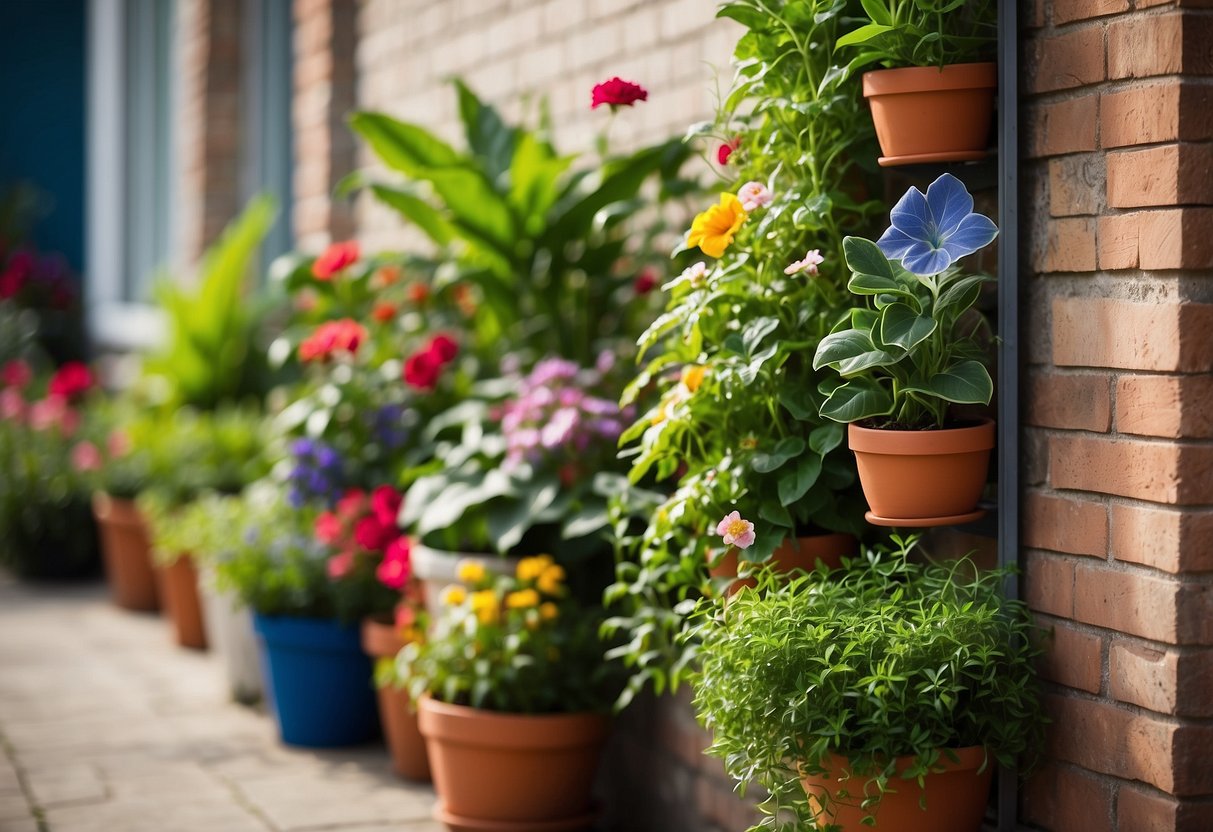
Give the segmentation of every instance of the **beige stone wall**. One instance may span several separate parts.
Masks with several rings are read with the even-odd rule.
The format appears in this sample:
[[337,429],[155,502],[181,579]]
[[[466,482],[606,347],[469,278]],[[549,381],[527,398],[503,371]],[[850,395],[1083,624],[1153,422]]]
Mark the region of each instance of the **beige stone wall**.
[[[716,109],[717,87],[726,91],[733,77],[729,59],[740,28],[728,20],[715,20],[715,0],[363,0],[360,7],[356,53],[358,106],[424,124],[450,141],[461,135],[453,91],[446,79],[457,75],[511,117],[521,115],[525,98],[548,97],[560,151],[592,151],[594,136],[610,123],[611,148],[628,148],[682,134],[694,122],[711,118]],[[605,108],[589,110],[592,86],[615,75],[640,84],[649,91],[649,100],[611,119]],[[405,237],[397,216],[365,199],[357,206],[357,236],[372,248],[397,246]],[[363,149],[358,162],[368,166],[372,161]]]

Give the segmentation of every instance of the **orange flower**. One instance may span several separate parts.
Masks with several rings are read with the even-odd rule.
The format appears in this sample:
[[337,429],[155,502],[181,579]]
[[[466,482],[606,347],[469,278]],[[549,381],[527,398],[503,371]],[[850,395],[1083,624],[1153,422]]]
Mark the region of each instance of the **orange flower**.
[[398,282],[402,274],[401,266],[394,264],[387,264],[379,268],[375,273],[375,283],[380,288],[388,286]]
[[734,236],[748,216],[737,197],[730,193],[721,193],[719,204],[711,206],[694,219],[687,241],[687,246],[697,246],[707,255],[719,258],[733,241]]
[[706,367],[702,365],[692,365],[684,369],[682,375],[682,381],[689,391],[693,393],[699,389],[706,374]]
[[381,301],[376,303],[372,310],[372,318],[381,323],[386,323],[392,320],[396,313],[396,308],[391,302]]
[[359,244],[355,241],[332,243],[314,262],[312,268],[313,275],[319,280],[330,280],[347,267],[356,263],[360,255]]

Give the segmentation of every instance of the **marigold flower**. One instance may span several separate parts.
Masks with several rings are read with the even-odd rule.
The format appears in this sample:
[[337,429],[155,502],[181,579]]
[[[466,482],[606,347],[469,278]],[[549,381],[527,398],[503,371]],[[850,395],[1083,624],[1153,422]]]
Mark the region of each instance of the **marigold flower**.
[[707,368],[703,365],[695,365],[684,368],[681,379],[683,384],[690,392],[694,393],[699,389],[706,374]]
[[467,599],[467,594],[464,587],[457,585],[451,585],[446,587],[441,596],[442,603],[447,606],[456,606],[463,603]]
[[563,589],[563,584],[566,574],[564,569],[558,565],[554,564],[544,569],[538,578],[537,585],[540,591],[547,595],[558,595],[562,593]]
[[464,584],[471,586],[479,583],[485,578],[486,572],[484,565],[478,561],[470,560],[463,560],[458,564],[457,573],[459,581]]
[[357,261],[360,255],[359,244],[355,241],[332,243],[314,262],[312,268],[313,275],[319,280],[330,280],[337,274]]
[[744,210],[750,212],[770,204],[773,199],[773,194],[765,185],[756,181],[750,181],[742,185],[737,194]]
[[734,511],[727,515],[717,524],[716,533],[723,537],[723,542],[727,545],[735,545],[741,549],[745,549],[754,543],[756,537],[753,523],[741,518],[738,511]]
[[496,592],[492,589],[485,589],[471,593],[471,607],[481,624],[488,624],[496,622],[500,616],[500,607]]
[[735,235],[747,218],[747,214],[736,195],[729,193],[721,193],[719,204],[711,206],[694,219],[687,241],[687,246],[697,246],[707,255],[720,258],[733,240]]
[[647,90],[637,84],[623,80],[616,76],[594,86],[592,90],[592,97],[591,110],[603,104],[609,105],[613,110],[620,106],[631,106],[637,101],[646,101],[648,96]]
[[541,618],[545,621],[549,621],[553,620],[558,616],[559,610],[558,606],[551,601],[542,603],[539,607],[539,611]]
[[812,275],[818,275],[818,266],[823,263],[825,258],[821,255],[819,250],[814,249],[808,251],[803,259],[794,262],[784,269],[784,273],[790,275],[801,273]]
[[511,592],[506,596],[506,606],[512,609],[528,609],[537,606],[540,602],[539,594],[533,589],[528,588],[522,590]]
[[537,578],[548,568],[554,564],[552,557],[545,554],[521,559],[516,568],[516,576],[519,581],[529,581]]

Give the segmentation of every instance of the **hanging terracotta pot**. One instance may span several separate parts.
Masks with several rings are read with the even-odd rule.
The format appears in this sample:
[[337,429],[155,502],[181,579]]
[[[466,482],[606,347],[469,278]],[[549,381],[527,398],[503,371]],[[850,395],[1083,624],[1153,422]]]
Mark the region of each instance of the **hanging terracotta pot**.
[[881,166],[936,162],[958,162],[985,158],[994,111],[994,98],[998,84],[996,63],[969,63],[937,67],[913,67],[873,71],[863,74],[863,91],[871,106],[874,125],[883,155],[877,160]]
[[[833,755],[829,773],[802,777],[802,781],[812,809],[822,812],[821,823],[836,824],[842,832],[979,832],[987,806],[993,766],[992,761],[979,772],[986,759],[985,751],[980,745],[951,750],[958,757],[956,762],[949,760],[946,753],[942,754],[935,771],[927,775],[921,790],[915,779],[890,778],[889,789],[873,809],[861,809],[866,778],[860,775],[851,776],[849,762],[845,757]],[[914,758],[904,757],[896,760],[897,773],[904,772]],[[865,817],[875,817],[875,826],[862,823]]]
[[560,830],[583,830],[591,826],[596,815],[591,804],[591,790],[601,750],[610,726],[606,716],[590,713],[537,715],[504,714],[445,703],[427,697],[419,703],[419,727],[426,741],[439,800],[434,816],[452,832],[553,832]]
[[995,443],[995,423],[988,418],[974,425],[954,429],[913,431],[870,429],[851,423],[848,428],[848,443],[855,455],[861,486],[871,509],[865,516],[870,523],[884,526],[923,527],[966,523],[978,518],[985,512],[975,509],[987,478],[990,453]]
[[[855,555],[858,549],[858,543],[854,536],[843,532],[786,539],[773,553],[770,562],[777,571],[787,573],[797,569],[812,571],[819,560],[832,570],[841,566],[841,557]],[[739,564],[738,550],[734,547],[730,548],[708,568],[711,577],[727,577],[737,575]],[[757,580],[750,577],[734,581],[727,592],[731,595],[743,587],[756,587]]]
[[167,617],[172,625],[177,643],[181,646],[196,649],[207,649],[207,643],[197,574],[191,557],[187,554],[182,554],[169,564],[156,566],[155,573],[160,597],[163,601]]
[[[394,770],[402,776],[411,780],[427,782],[432,779],[424,740],[418,730],[418,717],[407,690],[388,684],[378,687],[378,700],[380,719],[391,756]],[[363,650],[374,660],[392,660],[405,645],[390,616],[364,618],[362,623],[361,638]]]
[[102,491],[93,495],[93,511],[99,527],[106,574],[114,602],[123,608],[139,611],[156,611],[159,607],[156,583],[152,563],[148,533],[142,516],[132,500],[114,498]]
[[431,548],[415,541],[411,548],[411,567],[413,576],[421,583],[427,609],[435,619],[442,611],[441,594],[447,586],[459,584],[458,573],[459,564],[469,560],[479,563],[491,574],[513,575],[520,559],[486,554],[474,554],[444,551]]

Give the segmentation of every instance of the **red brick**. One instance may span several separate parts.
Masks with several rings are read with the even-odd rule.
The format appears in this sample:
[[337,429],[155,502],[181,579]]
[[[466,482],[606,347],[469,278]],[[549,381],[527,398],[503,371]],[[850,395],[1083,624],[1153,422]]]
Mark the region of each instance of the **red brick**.
[[1097,222],[1095,218],[1059,218],[1048,223],[1046,243],[1041,257],[1033,264],[1036,271],[1046,273],[1079,272],[1091,272],[1096,270],[1097,256],[1096,234]]
[[1053,362],[1060,366],[1109,367],[1133,370],[1203,372],[1213,365],[1213,304],[1135,303],[1115,298],[1055,298],[1052,307]]
[[1095,694],[1100,691],[1102,682],[1103,640],[1098,634],[1077,629],[1072,625],[1061,621],[1053,622],[1051,630],[1043,639],[1044,652],[1038,661],[1038,671],[1043,678],[1068,687]]
[[1025,782],[1022,795],[1023,819],[1047,829],[1062,830],[1066,832],[1112,832],[1113,790],[1107,780],[1098,778],[1083,770],[1069,765],[1050,763],[1043,766]]
[[1173,573],[1184,572],[1213,571],[1213,546],[1208,545],[1213,539],[1213,512],[1181,510],[1146,505],[1112,504],[1110,517],[1112,554],[1117,560],[1134,562]]
[[1073,618],[1074,602],[1074,563],[1071,559],[1046,553],[1029,551],[1023,581],[1024,599],[1031,610],[1066,618]]
[[1118,832],[1209,832],[1213,827],[1213,801],[1182,801],[1170,795],[1134,784],[1120,786],[1117,803]]
[[1167,648],[1122,640],[1112,645],[1109,661],[1110,693],[1117,699],[1161,713],[1197,718],[1213,716],[1213,650],[1206,648]]
[[1193,439],[1200,438],[1213,438],[1213,377],[1205,375],[1187,376],[1121,376],[1117,382],[1116,411],[1117,432],[1156,436]]
[[1107,28],[1108,78],[1113,79],[1148,77],[1182,72],[1183,66],[1183,15],[1179,12],[1162,15],[1137,15],[1112,21]]
[[1096,139],[1098,96],[1090,94],[1062,101],[1033,107],[1028,110],[1029,134],[1028,157],[1040,157],[1095,150],[1097,146]]
[[1213,144],[1173,144],[1163,146],[1108,154],[1106,181],[1108,206],[1116,208],[1209,204],[1213,202]]
[[1082,698],[1050,695],[1045,697],[1046,710],[1053,721],[1048,730],[1048,749],[1052,757],[1079,765],[1089,770],[1127,779],[1140,780],[1166,790],[1173,788],[1175,773],[1172,766],[1177,726],[1173,722],[1142,714],[1135,714],[1120,705]]
[[1171,79],[1101,95],[1099,106],[1101,146],[1107,148],[1177,141],[1200,141],[1213,137],[1213,89],[1177,79]]
[[1160,503],[1180,505],[1213,503],[1213,446],[1179,445],[1167,442],[1105,437],[1067,435],[1051,437],[1049,451],[1051,483],[1055,488],[1112,494]]
[[1049,181],[1050,215],[1056,216],[1090,215],[1099,213],[1103,208],[1100,197],[1104,190],[1104,154],[1081,154],[1052,159],[1049,163]]
[[1129,570],[1108,563],[1086,561],[1075,565],[1073,591],[1075,620],[1168,644],[1204,645],[1213,643],[1213,588],[1171,576],[1137,569]]
[[1156,270],[1167,269],[1200,269],[1213,267],[1213,236],[1207,232],[1213,219],[1213,207],[1185,207],[1162,210],[1151,210],[1101,217],[1099,221],[1099,267],[1108,270],[1135,268]]
[[1110,379],[1107,375],[1088,373],[1065,373],[1033,372],[1029,378],[1026,423],[1047,427],[1106,432],[1111,428],[1111,415]]
[[1027,492],[1025,500],[1025,515],[1023,525],[1024,544],[1033,548],[1100,557],[1106,556],[1108,546],[1107,509],[1103,504],[1086,500],[1075,499],[1037,492]]
[[1028,58],[1024,63],[1025,88],[1028,93],[1049,92],[1099,83],[1104,80],[1104,41],[1102,28],[1090,27],[1051,37],[1036,37],[1028,48]]
[[1085,20],[1128,11],[1129,7],[1129,0],[1056,0],[1052,3],[1054,24],[1059,25],[1075,21]]

